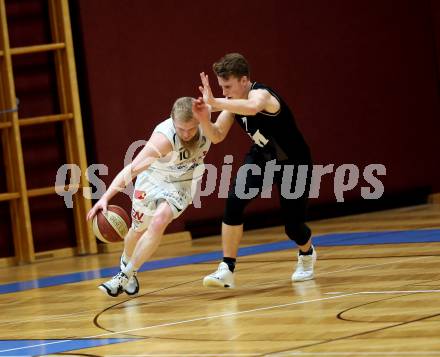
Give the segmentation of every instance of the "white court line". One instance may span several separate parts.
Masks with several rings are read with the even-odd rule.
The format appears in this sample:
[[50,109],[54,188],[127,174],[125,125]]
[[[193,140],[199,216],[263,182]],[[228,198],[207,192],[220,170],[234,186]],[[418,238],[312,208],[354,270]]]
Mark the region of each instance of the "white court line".
[[28,346],[18,347],[10,349],[0,350],[1,353],[26,349],[43,346],[58,344],[68,342],[72,340],[94,339],[95,338],[107,337],[117,335],[122,335],[128,333],[157,328],[172,326],[200,321],[211,320],[213,319],[227,317],[240,315],[253,312],[263,311],[290,306],[298,305],[315,302],[335,299],[349,296],[358,295],[358,293],[350,293],[341,295],[309,300],[306,300],[284,304],[276,305],[253,309],[236,312],[210,316],[172,322],[160,324],[138,328],[106,333],[74,339],[69,339],[39,344]]
[[[72,316],[85,314],[103,310],[99,308],[99,309],[88,310],[76,312],[71,314],[64,314],[44,317],[32,319],[17,321],[9,321],[1,323],[2,326],[19,324],[23,323],[43,321],[63,319],[64,318],[69,318]],[[386,265],[403,262],[407,262],[409,259],[414,260],[426,258],[425,255],[421,257],[411,257],[390,262],[353,267],[340,270],[323,272],[324,273],[316,274],[317,277],[324,275],[332,274],[336,273],[356,270],[368,268],[373,267]],[[279,280],[271,281],[270,284],[277,282],[283,282],[287,279],[281,279]],[[240,287],[244,287],[255,286],[255,284],[245,284]],[[256,286],[269,284],[267,283],[263,283]],[[343,295],[343,292],[339,293]],[[330,292],[326,294],[331,294]]]
[[262,353],[235,353],[237,354],[226,353],[222,354],[222,353],[209,354],[197,353],[185,353],[173,354],[165,353],[167,354],[160,353],[156,353],[158,354],[152,354],[130,355],[125,354],[121,355],[106,355],[106,357],[151,357],[149,356],[156,357],[160,356],[169,357],[179,357],[183,356],[194,357],[208,357],[213,356],[211,357],[222,356],[262,356]]
[[[321,301],[326,301],[351,296],[366,294],[383,293],[379,291],[377,292],[358,292],[345,294],[323,298],[308,300],[276,305],[230,313],[223,314],[203,317],[166,323],[120,331],[111,332],[74,339],[63,340],[15,348],[3,350],[0,350],[0,353],[25,349],[68,342],[72,340],[77,340],[90,339],[113,336],[116,335],[122,335],[128,333],[157,328],[166,327],[189,323],[200,321],[212,320],[213,319],[234,316],[241,315],[249,313],[263,311],[297,305],[299,305]],[[440,290],[423,290],[419,291],[416,290],[412,291],[396,291],[393,293],[411,292],[417,293],[422,292],[440,292]],[[392,293],[392,291],[389,291],[385,293]]]
[[[396,294],[415,293],[413,294],[420,293],[440,293],[440,290],[392,290],[388,291],[370,291],[358,292],[357,294],[361,295],[364,294]],[[327,292],[329,293],[324,293],[329,295],[336,294],[342,294],[347,292]]]
[[360,352],[356,351],[350,352],[307,352],[296,351],[292,352],[286,352],[271,354],[267,354],[263,352],[259,353],[248,353],[226,354],[218,353],[214,354],[192,353],[180,353],[178,354],[160,353],[129,355],[125,354],[121,355],[114,354],[105,356],[110,357],[179,357],[183,356],[188,357],[233,356],[262,356],[263,354],[266,356],[333,356],[348,356],[352,355],[359,356],[379,356],[392,355],[403,356],[401,355],[410,356],[423,356],[440,355],[440,351],[412,351],[398,352],[394,351],[366,352]]
[[359,352],[355,351],[351,352],[306,352],[296,351],[294,352],[290,352],[274,354],[268,354],[265,356],[347,356],[345,355],[352,356],[384,356],[388,355],[399,356],[433,356],[440,355],[440,351],[410,351],[402,352],[404,351],[398,352],[388,352],[384,351],[376,352]]
[[171,354],[166,353],[129,355],[125,354],[121,355],[114,354],[105,356],[110,357],[179,357],[183,356],[188,357],[233,356],[260,356],[264,355],[269,357],[270,356],[333,356],[348,356],[352,355],[359,356],[383,356],[387,355],[408,356],[423,356],[440,355],[440,351],[417,351],[395,352],[393,351],[389,352],[385,351],[375,352],[359,352],[355,351],[351,352],[307,352],[296,351],[292,352],[287,352],[271,354],[267,354],[263,352],[259,353],[248,353],[226,354],[217,353],[215,354],[204,354],[200,353],[196,354],[187,353]]
[[48,316],[42,317],[38,317],[34,319],[15,321],[0,322],[1,326],[3,327],[8,325],[12,325],[25,323],[29,323],[43,321],[45,322],[59,320],[73,317],[74,316],[87,315],[85,314],[93,313],[97,311],[102,311],[102,308],[98,309],[90,310],[85,310],[73,313]]
[[440,292],[440,290],[397,290],[395,291],[369,291],[361,292],[361,294],[392,294],[411,293],[436,293]]
[[[225,314],[204,317],[161,324],[115,332],[101,334],[79,338],[74,340],[98,338],[100,337],[111,336],[132,332],[151,329],[155,328],[172,326],[191,322],[207,320],[224,317],[239,315],[252,312],[263,311],[278,308],[309,303],[313,302],[322,301],[363,294],[363,292],[355,292],[357,293],[350,293],[318,299],[308,300],[290,303],[286,304],[276,305],[260,308]],[[71,339],[57,341],[15,348],[12,349],[0,350],[0,353],[25,349],[63,343],[71,341],[73,340]],[[342,270],[324,273],[320,275],[359,269],[383,265],[392,264],[408,260],[409,259],[401,260],[380,264],[376,264],[358,267],[350,268]],[[425,258],[427,257],[417,257],[415,258],[408,258],[413,260]],[[364,292],[365,293],[382,293],[380,292]],[[430,292],[438,292],[437,290],[433,290]],[[409,291],[412,292],[419,292],[417,291]],[[65,314],[60,316],[66,316]]]
[[[326,275],[343,272],[351,271],[368,268],[379,266],[388,265],[397,263],[406,262],[409,260],[407,259],[415,260],[427,258],[426,256],[423,256],[419,257],[415,257],[413,258],[411,257],[390,262],[381,263],[377,264],[373,264],[361,266],[357,266],[349,268],[347,268],[339,270],[322,272],[318,274],[315,275],[315,277],[319,277],[325,275]],[[265,283],[259,284],[257,285],[265,285],[272,284],[278,282],[282,282],[286,280],[287,279],[282,279],[278,280],[274,280],[269,283]],[[242,287],[254,286],[252,284],[246,284],[241,286]],[[355,259],[357,258],[352,258]],[[319,263],[319,258],[318,261]]]
[[[327,272],[323,272],[316,276],[319,276],[337,273],[361,269],[366,268],[393,264],[402,262],[406,262],[410,259],[412,260],[425,259],[428,257],[424,256],[420,256],[422,257],[417,257],[404,259],[396,260],[397,261],[387,262],[383,263],[366,265],[362,266],[358,266],[350,268],[339,270]],[[357,258],[352,258],[355,259]]]

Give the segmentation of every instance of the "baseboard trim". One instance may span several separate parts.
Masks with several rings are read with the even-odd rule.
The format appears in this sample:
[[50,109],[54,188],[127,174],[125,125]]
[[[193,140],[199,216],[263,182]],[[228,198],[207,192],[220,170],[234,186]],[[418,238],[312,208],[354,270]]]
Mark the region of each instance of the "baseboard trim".
[[8,257],[4,258],[0,258],[0,268],[15,266],[17,265],[17,261],[16,261],[15,257]]
[[64,248],[46,251],[35,253],[35,262],[47,260],[55,259],[59,258],[72,257],[77,255],[77,251],[75,247],[71,247],[67,248]]
[[440,193],[433,193],[428,196],[428,203],[435,204],[440,204]]

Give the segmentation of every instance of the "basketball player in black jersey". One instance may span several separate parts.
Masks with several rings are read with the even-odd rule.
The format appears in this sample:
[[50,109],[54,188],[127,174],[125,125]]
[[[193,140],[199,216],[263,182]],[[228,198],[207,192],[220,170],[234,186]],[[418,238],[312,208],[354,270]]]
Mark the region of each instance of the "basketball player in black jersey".
[[[313,270],[316,259],[316,253],[311,241],[311,231],[305,223],[306,207],[310,185],[312,162],[309,148],[297,127],[291,110],[279,95],[272,89],[260,83],[250,81],[249,67],[245,58],[237,53],[231,53],[226,55],[212,66],[225,98],[215,98],[212,93],[207,75],[200,73],[202,84],[199,88],[203,95],[203,100],[216,111],[221,111],[215,123],[205,119],[201,124],[204,132],[215,144],[224,140],[233,123],[237,122],[254,141],[243,163],[254,165],[258,170],[237,176],[229,193],[224,213],[222,227],[223,259],[217,271],[205,277],[203,281],[204,286],[234,287],[234,271],[238,248],[243,232],[243,211],[253,198],[239,193],[257,189],[260,193],[274,183],[278,186],[281,208],[287,236],[299,246],[297,266],[291,277],[293,281],[303,281],[315,278]],[[283,175],[292,175],[291,182],[292,189],[288,192],[294,192],[299,165],[306,169],[303,194],[297,198],[286,198],[282,193]],[[269,183],[264,180],[264,172],[271,166],[275,176]],[[286,167],[290,165],[290,172]],[[254,174],[260,170],[261,174]]]

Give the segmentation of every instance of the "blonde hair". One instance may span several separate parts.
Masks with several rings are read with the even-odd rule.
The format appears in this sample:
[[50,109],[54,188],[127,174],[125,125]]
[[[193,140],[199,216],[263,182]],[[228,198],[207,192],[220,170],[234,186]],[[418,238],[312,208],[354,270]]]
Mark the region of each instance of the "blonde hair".
[[176,100],[173,105],[171,113],[171,117],[174,121],[178,120],[182,122],[188,122],[192,120],[193,119],[192,104],[194,100],[192,97],[181,97]]

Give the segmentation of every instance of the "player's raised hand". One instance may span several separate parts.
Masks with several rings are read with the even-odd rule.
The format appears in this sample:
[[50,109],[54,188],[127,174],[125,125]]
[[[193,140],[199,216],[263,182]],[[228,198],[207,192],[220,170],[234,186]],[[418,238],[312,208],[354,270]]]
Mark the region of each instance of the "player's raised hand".
[[198,97],[200,98],[195,99],[192,104],[192,109],[194,117],[194,118],[200,122],[209,121],[210,119],[210,112],[209,107],[204,101],[202,97]]
[[203,99],[206,104],[213,105],[214,99],[211,88],[210,87],[208,75],[206,75],[203,71],[200,75],[202,86],[199,86],[199,89],[203,96]]

